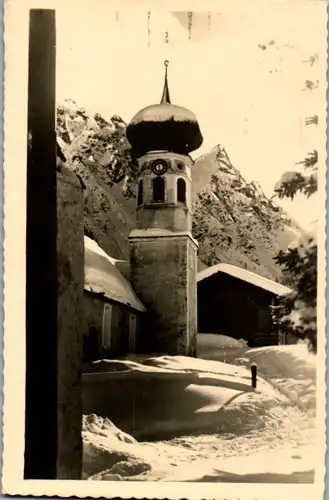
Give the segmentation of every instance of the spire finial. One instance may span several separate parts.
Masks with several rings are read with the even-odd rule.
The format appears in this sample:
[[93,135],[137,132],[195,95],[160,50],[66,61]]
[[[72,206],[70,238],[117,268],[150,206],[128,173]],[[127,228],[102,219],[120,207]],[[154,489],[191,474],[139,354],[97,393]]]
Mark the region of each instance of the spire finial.
[[168,59],[164,61],[165,71],[165,76],[164,87],[162,96],[161,103],[166,103],[171,104],[169,91],[167,74],[167,70],[169,63]]

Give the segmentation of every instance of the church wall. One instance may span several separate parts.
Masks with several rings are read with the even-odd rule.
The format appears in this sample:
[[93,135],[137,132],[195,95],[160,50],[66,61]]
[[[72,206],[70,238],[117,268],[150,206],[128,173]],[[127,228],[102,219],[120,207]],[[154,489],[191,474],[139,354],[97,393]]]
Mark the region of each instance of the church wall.
[[[166,174],[162,176],[165,182],[165,202],[171,204],[169,203],[177,204],[177,180],[180,178],[184,179],[186,186],[186,205],[191,209],[192,202],[190,192],[191,194],[191,177],[190,166],[186,167],[184,172]],[[153,181],[157,176],[153,174],[145,174],[139,177],[143,180],[143,199],[145,204],[152,203],[153,201]],[[164,154],[160,155],[164,157]]]
[[197,266],[197,251],[194,245],[188,242],[188,282],[189,304],[188,312],[189,322],[189,329],[190,335],[189,346],[190,356],[197,356],[196,347],[197,323],[197,284],[196,280]]
[[[189,352],[188,329],[188,295],[193,295],[189,289],[188,278],[188,261],[187,246],[190,240],[188,236],[145,238],[139,237],[132,241],[131,255],[132,283],[135,290],[146,307],[148,311],[139,336],[137,346],[138,352],[162,352],[174,355],[177,354],[184,355]],[[189,307],[194,307],[193,300]]]
[[[58,277],[58,342],[57,346],[58,366],[57,370],[58,376],[57,388],[58,394],[57,479],[80,479],[82,452],[81,429],[81,378],[82,336],[84,268],[84,224],[82,188],[77,176],[63,165],[57,172],[57,255]],[[45,333],[47,329],[45,324]]]
[[[139,313],[120,303],[106,299],[100,295],[95,294],[85,291],[83,300],[84,308],[84,337],[88,337],[91,328],[96,328],[98,332],[98,353],[95,359],[109,358],[113,358],[127,354],[130,350],[129,345],[129,321],[131,313],[137,317],[137,328],[136,335],[138,334],[139,322]],[[111,349],[103,348],[102,340],[103,317],[105,304],[111,304]]]
[[192,215],[185,205],[180,207],[176,205],[170,206],[162,204],[156,206],[153,204],[148,206],[143,206],[137,209],[137,215],[136,217],[137,227],[141,229],[156,228],[166,229],[172,231],[186,231],[191,225]]

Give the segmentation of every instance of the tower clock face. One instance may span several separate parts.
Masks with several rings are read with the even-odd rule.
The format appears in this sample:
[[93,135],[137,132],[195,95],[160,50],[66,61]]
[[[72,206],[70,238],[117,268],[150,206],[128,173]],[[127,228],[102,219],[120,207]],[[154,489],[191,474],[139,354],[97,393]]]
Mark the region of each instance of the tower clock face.
[[152,170],[154,174],[158,175],[162,175],[167,171],[168,167],[166,160],[162,159],[158,159],[152,162]]

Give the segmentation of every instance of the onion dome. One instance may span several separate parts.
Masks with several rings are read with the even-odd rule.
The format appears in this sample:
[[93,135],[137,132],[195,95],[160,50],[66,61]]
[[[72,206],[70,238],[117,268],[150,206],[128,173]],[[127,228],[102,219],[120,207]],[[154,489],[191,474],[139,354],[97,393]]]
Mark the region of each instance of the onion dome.
[[168,61],[165,61],[165,79],[163,93],[160,104],[152,105],[144,108],[136,114],[127,127],[126,134],[128,140],[137,157],[151,151],[155,151],[164,150],[186,155],[200,147],[203,141],[203,138],[195,115],[189,110],[185,108],[171,104],[168,83],[167,73]]

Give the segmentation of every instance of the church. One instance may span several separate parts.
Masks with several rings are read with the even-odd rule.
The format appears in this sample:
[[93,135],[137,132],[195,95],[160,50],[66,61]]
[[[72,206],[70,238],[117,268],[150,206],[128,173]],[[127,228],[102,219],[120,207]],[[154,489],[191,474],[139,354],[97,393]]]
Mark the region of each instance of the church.
[[[196,116],[189,110],[171,103],[167,73],[168,61],[165,61],[165,78],[161,103],[146,107],[138,112],[127,126],[126,135],[138,163],[136,186],[136,228],[129,233],[130,262],[116,260],[107,255],[96,243],[85,236],[84,242],[85,256],[84,311],[85,316],[84,339],[84,362],[116,357],[131,353],[163,353],[171,355],[197,356],[197,333],[215,333],[227,335],[237,339],[244,338],[252,345],[270,345],[279,343],[278,334],[274,332],[270,310],[277,297],[290,292],[288,288],[235,266],[214,266],[203,272],[197,273],[197,258],[198,244],[192,235],[192,212],[191,171],[194,162],[189,154],[201,146],[203,139]],[[231,302],[227,298],[227,286],[230,290]]]

